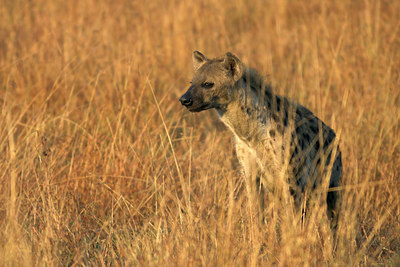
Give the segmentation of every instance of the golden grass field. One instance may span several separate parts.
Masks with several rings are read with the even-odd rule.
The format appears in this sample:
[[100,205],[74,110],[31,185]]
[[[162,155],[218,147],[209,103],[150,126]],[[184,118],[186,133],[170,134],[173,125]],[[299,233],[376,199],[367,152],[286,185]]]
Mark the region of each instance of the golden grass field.
[[[0,252],[0,266],[102,265],[249,266],[341,266],[400,265],[400,1],[359,0],[353,1],[262,1],[228,0],[174,1],[122,1],[0,0]],[[227,51],[233,52],[246,64],[259,70],[274,87],[275,91],[303,104],[334,129],[340,138],[344,169],[339,225],[334,239],[322,207],[315,206],[303,222],[294,214],[291,204],[270,198],[265,210],[267,223],[259,223],[249,207],[244,183],[233,154],[233,138],[213,111],[191,114],[179,104],[178,97],[186,91],[193,74],[191,52],[197,49],[211,57],[221,56]]]

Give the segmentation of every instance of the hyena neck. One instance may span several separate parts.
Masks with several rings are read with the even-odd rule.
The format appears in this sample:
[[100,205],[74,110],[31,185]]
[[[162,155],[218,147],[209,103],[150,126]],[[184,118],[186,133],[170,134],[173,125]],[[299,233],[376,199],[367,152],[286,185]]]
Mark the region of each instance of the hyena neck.
[[257,121],[251,118],[248,113],[250,110],[248,107],[247,109],[242,105],[237,102],[233,102],[227,105],[225,109],[216,109],[217,112],[222,122],[233,132],[235,136],[243,141],[248,142],[255,139],[256,132],[252,131],[256,128]]
[[270,85],[266,83],[256,71],[251,69],[246,69],[242,78],[238,80],[232,89],[232,98],[229,104],[223,107],[216,108],[217,112],[221,119],[232,131],[235,135],[243,141],[250,142],[254,142],[263,138],[264,134],[261,129],[275,129],[279,132],[283,133],[284,129],[288,126],[289,114],[296,114],[298,105],[285,97],[274,94]]
[[232,101],[227,105],[223,107],[215,108],[220,118],[229,129],[234,133],[236,137],[248,143],[251,142],[256,142],[261,139],[263,135],[262,130],[265,127],[257,127],[261,124],[265,125],[270,123],[270,119],[272,116],[272,112],[271,105],[273,96],[276,103],[276,96],[272,94],[271,87],[263,81],[259,75],[252,69],[247,69],[241,79],[236,83],[232,89]]

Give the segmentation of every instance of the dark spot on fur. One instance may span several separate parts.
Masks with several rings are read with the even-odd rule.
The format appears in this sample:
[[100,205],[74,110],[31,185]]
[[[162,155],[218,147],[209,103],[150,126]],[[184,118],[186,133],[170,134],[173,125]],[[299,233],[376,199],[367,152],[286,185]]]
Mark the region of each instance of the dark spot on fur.
[[302,128],[301,127],[297,127],[296,130],[296,134],[299,135],[300,135]]
[[314,118],[310,118],[309,121],[308,119],[309,125],[313,125],[318,128],[317,124],[318,126],[318,119],[316,117],[312,117]]
[[326,139],[325,138],[324,145],[324,149],[328,149],[327,148],[330,144],[331,143],[330,140]]
[[246,113],[249,115],[251,115],[251,109],[250,108],[246,108]]
[[300,139],[299,142],[301,149],[304,150],[305,148],[305,144],[304,140]]
[[310,137],[308,133],[304,133],[303,136],[303,137],[309,144],[310,140]]
[[285,111],[284,124],[285,128],[288,124],[288,113],[289,112]]
[[318,140],[315,144],[315,150],[318,151],[320,147],[320,144]]
[[298,153],[298,148],[296,146],[294,150],[294,155],[297,155]]
[[311,124],[310,128],[313,133],[317,134],[318,132],[318,128],[316,126],[312,125]]
[[295,191],[291,188],[290,187],[289,191],[292,197],[293,196],[295,195]]
[[271,129],[269,132],[269,133],[271,137],[275,137],[275,130]]
[[281,101],[280,98],[277,97],[276,100],[277,107],[277,111],[280,112],[281,105]]
[[280,134],[282,131],[282,126],[279,124],[277,124],[276,127],[277,130]]
[[290,143],[290,147],[294,147],[295,145],[293,138]]

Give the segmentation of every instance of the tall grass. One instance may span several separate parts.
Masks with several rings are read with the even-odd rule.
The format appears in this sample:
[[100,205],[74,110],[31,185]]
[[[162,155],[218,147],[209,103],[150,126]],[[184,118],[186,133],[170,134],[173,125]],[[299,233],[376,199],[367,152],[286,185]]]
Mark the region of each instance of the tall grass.
[[[0,0],[0,156],[0,265],[111,265],[277,265],[400,265],[400,41],[400,1],[359,0],[353,1],[218,1],[214,0],[190,1],[62,1],[56,0],[23,1]],[[211,111],[192,115],[179,105],[178,98],[187,88],[192,75],[191,52],[196,49],[210,56],[218,56],[228,51],[234,52],[248,65],[258,69],[280,94],[284,94],[306,106],[339,133],[344,166],[340,219],[335,239],[325,218],[323,208],[316,206],[304,222],[297,220],[288,202],[267,195],[266,224],[259,224],[249,206],[244,183],[232,151],[232,137]]]

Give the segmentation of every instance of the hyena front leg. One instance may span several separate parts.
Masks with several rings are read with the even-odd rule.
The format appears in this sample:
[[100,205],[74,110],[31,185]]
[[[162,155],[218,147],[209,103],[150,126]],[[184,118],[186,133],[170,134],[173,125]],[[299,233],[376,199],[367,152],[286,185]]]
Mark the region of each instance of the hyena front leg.
[[246,190],[248,195],[249,203],[249,209],[253,212],[257,212],[259,220],[262,222],[264,218],[263,219],[264,207],[264,189],[261,182],[261,171],[257,163],[256,153],[250,149],[246,144],[239,140],[237,140],[236,147],[236,153],[239,161],[242,167],[243,171],[246,181]]

